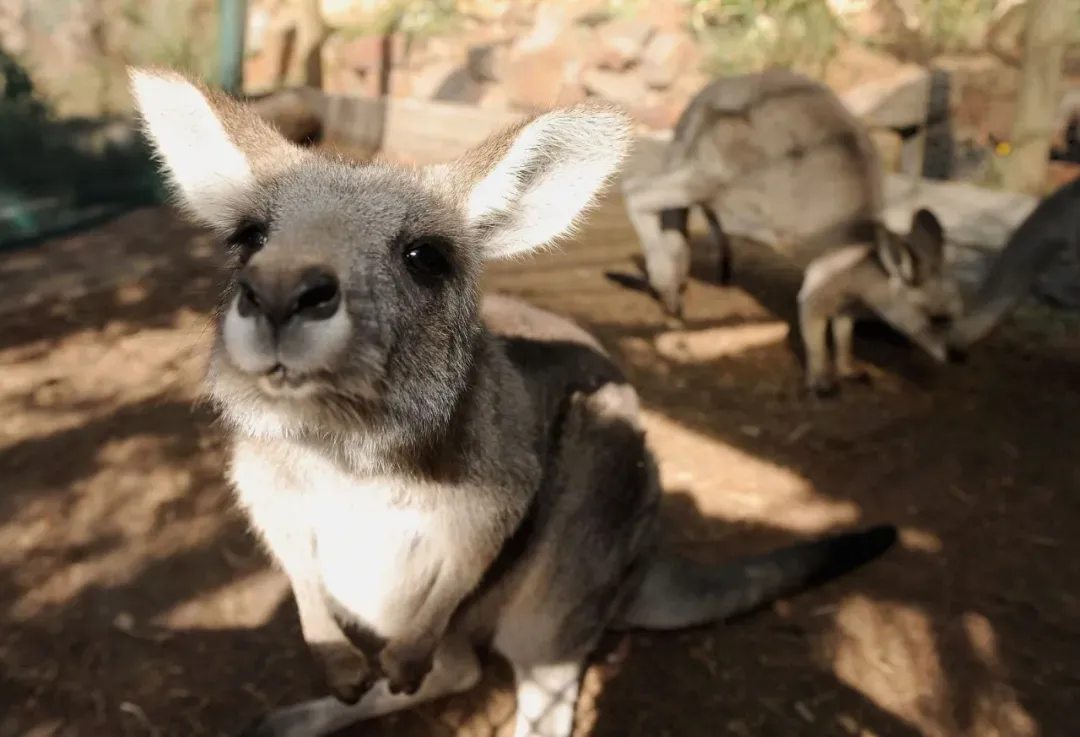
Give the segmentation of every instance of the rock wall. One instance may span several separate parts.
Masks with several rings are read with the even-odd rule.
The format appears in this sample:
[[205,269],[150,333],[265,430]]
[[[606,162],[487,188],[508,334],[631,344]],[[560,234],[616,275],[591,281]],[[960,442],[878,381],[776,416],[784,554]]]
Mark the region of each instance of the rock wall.
[[[459,3],[448,28],[440,33],[372,32],[378,1],[324,0],[324,13],[330,30],[321,48],[319,85],[328,93],[448,101],[488,108],[523,111],[549,108],[591,98],[603,98],[627,108],[643,130],[669,130],[691,98],[709,79],[715,49],[692,31],[691,5],[677,0],[654,0],[634,5],[634,13],[611,14],[612,3],[599,1],[531,3],[485,0]],[[818,76],[840,93],[870,126],[890,171],[910,170],[919,153],[903,142],[897,131],[925,125],[932,80],[927,68],[853,42],[844,42]],[[949,118],[949,137],[970,143],[944,155],[957,159],[946,167],[975,176],[995,164],[988,140],[1007,138],[1019,72],[991,55],[972,56],[935,58],[935,64],[951,73],[944,106]],[[284,67],[282,34],[290,25],[280,20],[287,0],[253,0],[248,42],[251,52],[245,68],[246,86],[253,92],[275,86]],[[871,0],[830,0],[835,15],[854,33],[893,34],[909,20],[892,18]],[[1064,130],[1069,111],[1080,110],[1080,85],[1063,101],[1060,128]]]
[[[288,66],[329,93],[452,101],[501,110],[544,109],[593,97],[606,99],[626,107],[644,130],[667,130],[715,69],[716,39],[694,33],[694,5],[677,0],[624,3],[608,0],[249,0],[248,57],[244,69],[250,93],[279,84]],[[28,73],[37,93],[61,116],[127,112],[130,108],[124,65],[134,62],[177,66],[214,79],[218,67],[217,0],[0,0],[0,61],[9,57]],[[852,41],[844,41],[823,68],[812,70],[853,105],[870,125],[890,170],[911,170],[912,148],[895,131],[925,123],[930,77],[925,68]],[[963,156],[972,171],[994,164],[986,141],[1007,138],[1019,73],[992,55],[935,58],[935,63],[953,71],[947,106],[952,114],[950,135],[972,142]],[[886,12],[897,5],[876,0],[829,0],[829,7],[853,38],[902,36],[913,18]],[[1062,104],[1061,130],[1069,112],[1080,110],[1080,74]],[[382,34],[392,2],[406,9],[399,31]],[[296,17],[309,4],[322,14],[314,29]],[[1001,49],[1016,47],[1016,34],[998,29],[994,44]],[[1057,183],[1074,176],[1074,168],[1055,165],[1050,178]],[[315,59],[288,59],[311,44]],[[1016,0],[1002,0],[1003,13]]]
[[125,64],[146,63],[181,66],[206,75],[215,75],[217,55],[217,0],[0,0],[0,61],[15,65],[30,76],[35,95],[59,115],[96,116],[130,110]]
[[[343,30],[329,35],[322,49],[322,87],[329,92],[374,96],[384,92],[396,97],[413,97],[521,110],[542,109],[599,96],[626,106],[644,125],[660,128],[671,126],[688,98],[706,81],[703,52],[688,32],[685,7],[674,4],[653,6],[637,17],[607,18],[586,3],[567,5],[547,4],[534,8],[508,5],[500,11],[466,17],[448,35],[420,37],[400,32],[384,36]],[[259,40],[260,31],[273,26],[268,10],[253,12],[252,45],[255,50],[244,71],[248,87],[254,91],[272,84],[281,63],[275,56],[280,46]],[[384,56],[390,60],[390,69],[384,69]]]

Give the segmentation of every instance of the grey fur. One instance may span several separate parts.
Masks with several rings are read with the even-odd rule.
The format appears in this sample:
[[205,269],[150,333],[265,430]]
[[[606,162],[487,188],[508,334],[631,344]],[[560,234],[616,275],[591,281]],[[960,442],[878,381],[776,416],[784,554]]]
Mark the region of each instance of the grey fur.
[[992,265],[963,316],[954,323],[948,334],[948,342],[955,351],[964,351],[990,334],[1028,295],[1036,281],[1060,254],[1071,248],[1080,263],[1080,178],[1065,184],[1043,199],[1016,229]]
[[[943,269],[943,240],[917,243],[889,234],[881,224],[883,185],[879,156],[866,130],[826,85],[785,69],[731,76],[712,81],[692,99],[677,124],[659,172],[624,177],[623,192],[627,210],[643,248],[649,283],[670,315],[680,316],[691,261],[687,225],[690,208],[697,206],[703,209],[720,254],[720,281],[727,284],[731,275],[731,253],[717,208],[747,216],[772,235],[765,239],[807,274],[815,270],[819,278],[800,301],[803,322],[815,326],[830,320],[845,301],[861,301],[942,362],[947,355],[941,338],[928,329],[930,315],[951,319],[963,309],[959,289]],[[832,385],[819,368],[808,371],[807,382],[813,389]],[[928,228],[940,227],[929,213],[921,216]],[[830,296],[817,298],[810,293],[823,288]],[[918,261],[918,274],[906,267]],[[849,257],[857,248],[861,258]],[[927,229],[919,226],[916,238]]]
[[[724,568],[685,564],[657,550],[658,473],[638,420],[638,397],[593,338],[571,322],[508,298],[480,296],[481,263],[494,249],[543,245],[552,219],[569,226],[616,170],[630,130],[625,116],[603,106],[585,105],[545,114],[497,135],[453,164],[422,169],[353,164],[294,149],[240,107],[167,72],[134,72],[136,98],[166,171],[188,211],[239,242],[219,316],[209,375],[210,391],[232,439],[231,481],[252,525],[291,581],[305,639],[321,662],[333,696],[279,709],[254,724],[247,734],[268,737],[310,737],[474,686],[479,678],[478,648],[492,648],[511,662],[519,686],[515,737],[569,737],[582,668],[605,628],[669,623],[672,602],[683,602],[696,622],[721,619],[876,558],[895,541],[891,526],[829,539]],[[450,269],[432,282],[405,267],[403,257],[420,239],[439,237]],[[308,269],[332,270],[341,284],[338,300],[290,301]],[[181,155],[195,146],[217,152],[204,172]],[[257,273],[256,298],[243,309],[239,277]],[[265,237],[251,238],[252,223],[265,228]]]

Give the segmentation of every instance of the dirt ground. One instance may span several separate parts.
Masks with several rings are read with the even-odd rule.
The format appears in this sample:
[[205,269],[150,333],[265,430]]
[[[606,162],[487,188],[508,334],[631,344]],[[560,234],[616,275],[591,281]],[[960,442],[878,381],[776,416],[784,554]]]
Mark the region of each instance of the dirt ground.
[[[858,341],[875,379],[830,402],[809,400],[800,390],[801,367],[788,342],[794,284],[791,275],[745,251],[737,253],[735,289],[693,283],[685,327],[668,327],[652,301],[605,278],[605,270],[632,272],[636,248],[617,206],[608,202],[576,241],[532,259],[495,268],[490,285],[578,319],[599,335],[639,386],[668,493],[664,509],[669,537],[691,554],[715,560],[756,551],[837,526],[888,521],[902,525],[902,546],[860,572],[731,625],[673,635],[636,635],[614,646],[589,672],[577,732],[602,737],[855,735],[863,737],[1029,737],[1073,734],[1080,693],[1080,444],[1080,330],[1000,335],[979,347],[965,366],[939,367],[888,336],[864,330]],[[178,224],[166,210],[147,210],[40,251],[0,255],[0,300],[49,271],[86,269],[87,238],[119,268],[136,267],[126,282],[57,300],[38,294],[33,305],[0,316],[0,737],[232,735],[267,708],[311,696],[319,689],[284,581],[254,546],[222,480],[224,452],[210,412],[198,401],[215,291],[215,252],[204,235]],[[512,707],[506,667],[492,661],[489,679],[473,693],[345,732],[354,735],[505,735]]]

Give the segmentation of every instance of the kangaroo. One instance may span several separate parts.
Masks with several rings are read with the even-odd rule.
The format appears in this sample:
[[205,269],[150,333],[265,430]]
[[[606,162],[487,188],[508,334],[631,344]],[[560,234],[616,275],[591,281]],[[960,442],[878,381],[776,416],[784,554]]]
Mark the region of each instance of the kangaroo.
[[947,342],[953,352],[962,353],[987,336],[1011,313],[1030,292],[1036,280],[1062,252],[1072,247],[1080,260],[1080,178],[1063,185],[1042,200],[1013,232],[978,288],[965,313],[951,325],[947,335]]
[[[948,358],[943,342],[928,327],[931,321],[941,325],[963,310],[960,289],[944,271],[943,237],[931,236],[941,228],[929,210],[913,219],[915,244],[890,235],[880,222],[885,203],[880,158],[866,130],[828,86],[784,69],[719,78],[702,89],[689,103],[676,126],[659,171],[623,177],[623,194],[629,218],[643,247],[648,281],[669,315],[681,316],[690,262],[688,219],[691,206],[701,207],[719,253],[719,281],[731,283],[732,255],[716,206],[756,223],[749,226],[808,275],[814,271],[813,288],[805,287],[800,311],[825,304],[809,294],[822,288],[821,277],[841,280],[850,296],[875,296],[870,307],[940,362]],[[815,324],[830,316],[812,312],[801,320]],[[897,268],[919,262],[917,270]],[[819,383],[820,376],[809,376],[809,384]]]
[[[840,381],[865,383],[869,376],[854,362],[853,337],[855,320],[869,310],[899,331],[939,362],[960,362],[964,356],[958,351],[952,350],[946,340],[946,331],[963,309],[962,295],[951,280],[942,278],[944,237],[943,227],[931,211],[923,208],[913,214],[908,234],[901,238],[880,224],[873,225],[874,235],[866,242],[838,246],[809,263],[798,296],[799,327],[806,358],[806,387],[812,394],[823,398],[838,395]],[[834,349],[831,363],[827,339],[830,327]]]
[[896,542],[896,527],[883,525],[834,534],[726,565],[708,566],[661,550],[658,541],[659,478],[638,417],[638,396],[593,336],[567,320],[503,296],[481,297],[479,282],[485,260],[520,255],[548,244],[572,229],[616,173],[630,145],[630,120],[615,108],[591,102],[524,118],[450,163],[416,168],[379,161],[361,165],[292,144],[242,104],[168,69],[136,68],[129,73],[143,128],[184,212],[219,233],[231,254],[209,362],[208,390],[231,440],[230,483],[255,532],[291,582],[304,638],[325,675],[330,695],[274,709],[251,724],[247,737],[311,737],[473,687],[481,676],[477,653],[490,649],[512,663],[517,689],[515,737],[570,737],[581,674],[602,633],[610,628],[668,630],[721,621],[853,570],[885,553]]

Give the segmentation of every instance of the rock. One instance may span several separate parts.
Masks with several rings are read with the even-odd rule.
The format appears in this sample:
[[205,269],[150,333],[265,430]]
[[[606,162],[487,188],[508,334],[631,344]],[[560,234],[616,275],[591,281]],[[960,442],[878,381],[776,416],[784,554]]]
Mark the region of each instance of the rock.
[[878,150],[884,170],[888,172],[899,172],[901,168],[901,154],[903,147],[903,141],[900,135],[888,129],[878,129],[870,131],[870,136]]
[[424,38],[416,39],[409,45],[407,61],[411,68],[420,68],[439,61],[451,61],[457,64],[465,64],[467,60],[467,54],[470,44],[466,42],[460,37],[452,37],[433,36]]
[[930,88],[930,75],[926,69],[913,65],[909,65],[889,77],[861,84],[843,93],[842,98],[846,105],[870,127],[901,128],[923,124],[926,119]]
[[504,0],[460,0],[454,4],[458,11],[488,22],[498,21],[504,17],[512,4]]
[[1025,3],[1012,1],[1006,9],[997,8],[998,17],[987,30],[985,36],[985,43],[988,48],[1004,56],[1018,59],[1021,55],[1023,35],[1027,20],[1027,8]]
[[[343,54],[345,39],[336,34],[331,34],[323,44],[320,50],[320,58],[322,82],[322,90],[332,93],[339,93],[344,91],[352,81],[353,75],[344,63]],[[245,75],[245,87],[250,87],[250,81]]]
[[480,97],[476,104],[483,109],[508,109],[510,105],[506,92],[503,86],[499,85],[483,85]]
[[683,71],[700,66],[702,55],[702,51],[686,31],[661,31],[654,35],[643,50],[640,71],[643,79],[648,86],[654,89],[666,89],[672,85]]
[[456,68],[445,77],[431,96],[434,100],[467,104],[474,104],[478,102],[483,92],[481,85],[471,76],[466,68],[462,66]]
[[[342,63],[357,72],[367,72],[380,69],[383,63],[384,49],[387,39],[380,35],[366,35],[354,38],[342,43],[340,52]],[[406,37],[401,34],[393,34],[388,39],[389,48],[387,50],[391,66],[403,66],[407,63],[408,49],[408,43]]]
[[479,82],[499,82],[505,75],[507,66],[510,60],[510,45],[506,43],[490,43],[473,46],[467,52],[466,66],[472,78]]
[[526,51],[517,55],[508,64],[503,82],[507,99],[512,106],[524,109],[547,109],[553,107],[565,82],[564,67],[567,61],[563,50],[557,46],[552,45],[545,48]]
[[597,36],[599,40],[599,52],[597,62],[602,69],[622,71],[639,62],[646,45],[656,30],[650,22],[632,18],[619,18],[603,24],[597,28]]
[[276,86],[279,75],[277,61],[264,51],[245,58],[243,65],[243,79],[245,92],[259,92],[271,89]]
[[571,104],[586,98],[586,93],[581,80],[585,62],[582,57],[582,49],[589,48],[580,41],[591,36],[582,28],[580,33],[571,32],[567,33],[547,45],[539,48],[529,45],[514,48],[506,64],[503,83],[510,106],[522,109],[547,109],[559,105]]
[[515,51],[521,53],[536,51],[555,45],[561,37],[565,36],[568,29],[573,26],[567,15],[568,9],[564,6],[552,3],[541,3],[537,8],[532,26],[527,33],[519,37],[515,45]]
[[648,97],[649,89],[639,75],[631,74],[626,74],[604,69],[590,69],[584,72],[582,79],[585,90],[590,94],[606,100],[628,106],[642,103]]
[[566,79],[556,98],[555,107],[560,107],[572,105],[582,102],[589,97],[587,90],[579,79]]
[[490,72],[500,76],[511,107],[522,109],[549,109],[556,105],[564,105],[582,100],[585,94],[581,84],[581,74],[586,65],[591,65],[596,46],[596,37],[593,31],[582,26],[566,26],[562,15],[551,13],[542,17],[530,34],[516,41],[509,49],[500,70],[498,66]]
[[611,0],[577,0],[573,5],[568,4],[568,11],[566,15],[568,22],[576,25],[597,26],[609,20],[611,15]]
[[[678,77],[672,87],[661,93],[648,89],[644,83],[631,75],[615,75],[611,78],[600,76],[606,73],[602,70],[594,70],[587,75],[597,89],[605,88],[607,94],[600,96],[625,105],[637,123],[654,132],[670,131],[677,123],[692,97],[698,93],[709,81],[708,75],[699,71],[688,71]],[[633,98],[624,101],[611,96]],[[587,89],[592,90],[587,84]]]
[[909,24],[909,15],[898,3],[878,0],[852,2],[848,0],[829,0],[828,4],[834,16],[845,30],[856,38],[891,38],[902,32]]
[[245,31],[245,53],[254,55],[263,50],[267,31],[272,26],[275,13],[280,8],[262,7],[249,7]]
[[690,20],[688,3],[677,0],[661,0],[642,4],[634,16],[639,20],[652,25],[657,32],[667,32],[684,31],[689,25]]
[[333,52],[331,45],[324,47],[323,64],[323,89],[329,94],[350,94],[365,97],[377,97],[387,93],[394,98],[408,97],[411,90],[411,73],[407,67],[397,66],[389,68],[388,88],[384,90],[383,70],[379,64],[361,69],[355,68],[342,60],[344,44],[344,39],[337,52]]
[[443,94],[452,95],[461,92],[464,84],[460,79],[461,75],[457,75],[458,81],[451,80],[459,70],[463,71],[460,66],[448,60],[434,62],[411,74],[410,84],[412,96],[419,99],[433,99],[443,89]]
[[889,77],[904,68],[904,63],[886,53],[860,44],[841,41],[820,79],[839,94],[866,82]]
[[685,101],[665,96],[648,102],[643,105],[630,107],[630,113],[635,120],[651,130],[658,131],[667,130],[673,128],[685,107]]

